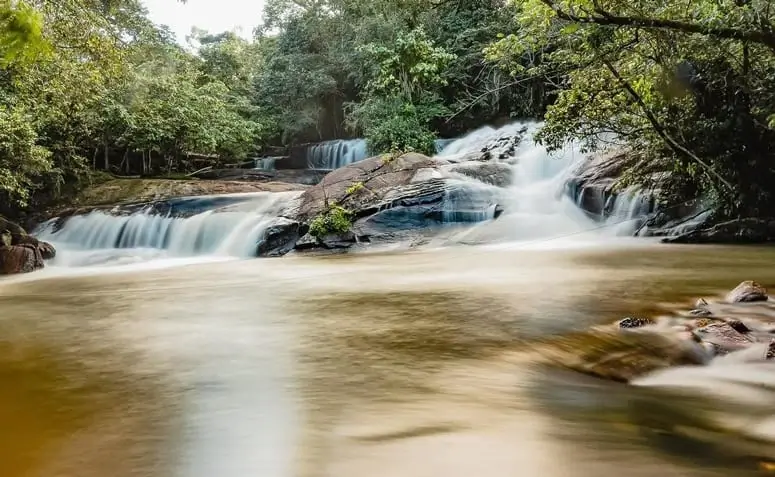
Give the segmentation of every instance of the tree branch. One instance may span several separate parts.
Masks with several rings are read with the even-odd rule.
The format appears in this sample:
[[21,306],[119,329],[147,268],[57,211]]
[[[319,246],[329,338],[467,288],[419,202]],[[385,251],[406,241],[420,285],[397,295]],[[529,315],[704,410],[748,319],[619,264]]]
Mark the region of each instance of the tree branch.
[[648,107],[640,96],[629,83],[618,71],[609,60],[603,57],[602,62],[615,78],[631,97],[639,106],[654,129],[657,134],[666,142],[669,147],[679,154],[693,160],[702,166],[706,171],[714,176],[732,191],[734,191],[734,187],[707,163],[701,159],[695,154],[680,144],[667,133],[662,125]]
[[769,28],[764,30],[747,30],[729,27],[716,27],[682,21],[665,19],[613,15],[604,11],[594,15],[581,16],[563,10],[552,0],[540,0],[554,11],[558,18],[568,21],[578,23],[651,29],[664,29],[729,39],[741,40],[764,45],[775,51],[775,34]]

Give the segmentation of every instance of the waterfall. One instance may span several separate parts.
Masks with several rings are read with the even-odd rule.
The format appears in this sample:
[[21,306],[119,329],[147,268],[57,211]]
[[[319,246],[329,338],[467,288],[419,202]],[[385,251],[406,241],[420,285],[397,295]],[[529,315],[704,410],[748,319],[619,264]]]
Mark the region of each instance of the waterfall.
[[369,156],[366,140],[362,139],[352,139],[350,140],[333,140],[320,143],[310,146],[307,151],[307,159],[308,167],[312,169],[337,169],[362,160]]
[[206,255],[225,257],[246,257],[255,256],[257,243],[266,227],[299,192],[254,194],[242,203],[198,213],[189,217],[180,217],[156,214],[152,207],[127,215],[112,215],[101,211],[70,217],[60,226],[59,219],[53,219],[43,224],[36,233],[38,238],[53,243],[59,252],[53,265],[74,266],[137,260],[149,257],[189,257]]
[[[496,222],[499,233],[504,235],[503,239],[517,240],[542,239],[578,234],[595,228],[596,224],[563,192],[570,173],[583,157],[575,146],[549,155],[546,149],[535,144],[533,138],[541,123],[517,122],[500,128],[484,127],[446,145],[438,156],[450,160],[462,160],[468,155],[481,154],[483,150],[492,149],[491,157],[512,164],[512,184],[506,195],[503,214]],[[519,143],[512,139],[521,136]]]
[[275,169],[275,165],[278,159],[277,157],[265,157],[261,158],[254,159],[254,169],[267,170],[271,171]]
[[633,235],[642,223],[642,219],[653,210],[653,205],[651,196],[635,188],[630,188],[611,196],[608,200],[605,207],[607,217],[605,223],[610,226],[612,232],[617,235]]

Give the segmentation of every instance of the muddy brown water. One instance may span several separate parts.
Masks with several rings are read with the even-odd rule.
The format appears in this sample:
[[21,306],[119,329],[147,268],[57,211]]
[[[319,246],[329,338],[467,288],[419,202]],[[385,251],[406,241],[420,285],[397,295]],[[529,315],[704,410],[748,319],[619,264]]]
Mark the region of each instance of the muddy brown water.
[[320,477],[529,476],[703,476],[758,475],[767,469],[766,456],[721,456],[716,448],[689,440],[662,441],[643,431],[631,412],[623,412],[641,390],[532,364],[528,350],[536,340],[579,330],[628,315],[653,315],[688,306],[699,296],[719,296],[747,278],[775,288],[774,248],[631,246],[544,250],[470,247],[411,252],[224,262],[122,272],[28,276],[0,281],[0,473],[3,477],[42,476]]

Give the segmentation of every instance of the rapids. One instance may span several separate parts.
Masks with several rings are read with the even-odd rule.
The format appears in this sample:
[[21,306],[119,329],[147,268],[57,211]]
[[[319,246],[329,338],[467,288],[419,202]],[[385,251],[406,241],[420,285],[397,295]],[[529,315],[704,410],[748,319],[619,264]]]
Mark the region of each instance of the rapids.
[[[481,228],[462,232],[446,240],[448,244],[467,242],[476,236],[476,242],[524,244],[561,238],[584,239],[587,243],[615,235],[631,235],[638,224],[638,218],[649,212],[642,197],[635,192],[621,195],[611,207],[612,212],[604,227],[588,217],[564,191],[566,180],[583,157],[574,146],[553,155],[534,143],[532,135],[541,124],[518,122],[499,128],[484,127],[458,139],[437,141],[439,158],[454,161],[481,150],[494,142],[525,133],[516,150],[508,151],[504,161],[512,165],[512,185],[504,191],[462,175],[454,177],[466,187],[458,188],[458,198],[450,194],[448,212],[444,212],[444,222],[481,222]],[[55,245],[60,253],[52,265],[60,267],[125,264],[151,260],[198,257],[203,260],[250,257],[255,255],[256,243],[266,226],[298,193],[260,193],[244,196],[239,204],[226,207],[217,206],[182,217],[164,215],[151,208],[120,216],[97,212],[68,219],[63,226],[55,219],[43,224],[36,232],[38,237]],[[319,144],[309,149],[309,165],[319,168],[338,168],[363,159],[367,154],[364,140],[339,140]],[[466,200],[465,203],[484,202],[492,205],[477,210],[459,210],[460,193],[480,195],[479,200]],[[496,203],[501,203],[506,212],[497,220],[492,221],[496,214]],[[270,159],[261,167],[272,167]]]

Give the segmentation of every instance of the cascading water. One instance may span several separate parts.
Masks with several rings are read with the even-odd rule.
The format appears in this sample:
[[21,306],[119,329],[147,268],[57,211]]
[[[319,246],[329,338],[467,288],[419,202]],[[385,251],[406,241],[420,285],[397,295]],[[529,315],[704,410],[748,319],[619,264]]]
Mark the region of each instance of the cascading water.
[[298,192],[282,193],[263,193],[251,194],[241,203],[218,209],[202,212],[189,217],[177,217],[159,215],[149,208],[129,215],[117,216],[98,211],[89,214],[69,217],[60,228],[57,218],[44,223],[35,234],[41,239],[53,243],[59,252],[53,264],[61,266],[78,266],[134,262],[163,257],[188,257],[208,255],[218,257],[249,257],[255,255],[257,242],[262,232],[290,200],[298,196]]
[[[439,153],[438,157],[454,161],[463,160],[468,155],[481,152],[489,146],[500,145],[491,151],[492,159],[512,163],[512,185],[508,191],[503,215],[495,222],[500,238],[521,241],[577,234],[595,228],[596,224],[583,213],[572,200],[561,192],[573,167],[584,157],[574,147],[551,155],[542,147],[535,145],[533,137],[540,123],[514,123],[500,128],[484,127],[450,143]],[[516,146],[508,139],[521,135],[522,139]]]
[[259,158],[254,160],[254,168],[262,170],[275,170],[275,165],[278,159],[277,157],[265,157]]
[[310,146],[307,152],[307,161],[309,169],[337,169],[362,160],[369,156],[366,140],[362,139],[352,139],[350,140],[334,140],[324,142]]

